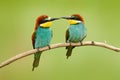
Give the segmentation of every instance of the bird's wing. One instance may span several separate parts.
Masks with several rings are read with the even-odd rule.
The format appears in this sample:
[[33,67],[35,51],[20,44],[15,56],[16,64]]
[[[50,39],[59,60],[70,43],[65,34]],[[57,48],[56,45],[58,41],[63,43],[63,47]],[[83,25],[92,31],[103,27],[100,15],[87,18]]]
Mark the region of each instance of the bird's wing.
[[51,34],[52,32],[51,37],[53,37],[53,31],[51,29]]
[[36,32],[33,32],[32,37],[32,43],[34,50],[35,48],[35,39],[36,37],[35,36]]
[[84,38],[80,41],[82,41],[86,38],[87,34],[86,31],[87,31],[85,26],[83,25],[85,24],[82,24],[83,28],[83,34],[84,32],[83,37]]
[[67,28],[66,32],[66,36],[65,37],[67,43],[69,36],[69,30]]
[[86,38],[87,34],[85,34],[82,40],[80,41],[82,41]]
[[[69,30],[68,29],[66,30],[65,41],[68,42],[69,34]],[[68,48],[67,46],[66,49]]]

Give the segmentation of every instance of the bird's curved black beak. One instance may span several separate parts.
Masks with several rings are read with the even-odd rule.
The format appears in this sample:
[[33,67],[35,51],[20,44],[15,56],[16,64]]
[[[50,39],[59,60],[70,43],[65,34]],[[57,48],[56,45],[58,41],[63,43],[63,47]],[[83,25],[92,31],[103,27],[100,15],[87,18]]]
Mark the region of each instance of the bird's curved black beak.
[[71,16],[66,16],[68,17],[60,17],[63,19],[71,19]]
[[60,19],[61,18],[52,18],[48,21],[52,21]]

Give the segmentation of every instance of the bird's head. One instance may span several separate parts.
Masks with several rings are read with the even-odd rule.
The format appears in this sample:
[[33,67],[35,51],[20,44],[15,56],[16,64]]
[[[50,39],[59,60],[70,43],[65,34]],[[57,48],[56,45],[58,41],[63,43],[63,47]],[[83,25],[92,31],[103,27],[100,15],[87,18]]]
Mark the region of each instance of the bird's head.
[[35,31],[38,27],[39,26],[40,26],[44,28],[47,28],[51,26],[52,22],[53,21],[58,19],[60,18],[53,18],[49,17],[46,15],[43,15],[39,16],[36,20],[36,24]]
[[73,15],[66,17],[62,17],[60,18],[67,19],[68,20],[70,24],[77,24],[82,22],[83,24],[84,22],[84,20],[82,16],[78,14],[73,14]]

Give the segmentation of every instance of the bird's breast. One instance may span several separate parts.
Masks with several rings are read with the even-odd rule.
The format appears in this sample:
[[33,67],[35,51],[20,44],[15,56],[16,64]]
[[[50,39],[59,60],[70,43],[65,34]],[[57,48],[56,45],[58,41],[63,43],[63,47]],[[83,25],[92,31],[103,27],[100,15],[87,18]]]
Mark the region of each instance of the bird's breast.
[[50,28],[39,28],[36,32],[36,37],[35,44],[35,48],[41,48],[49,45],[52,37],[52,32]]
[[86,30],[84,26],[85,25],[79,24],[77,25],[71,25],[69,29],[69,41],[72,42],[78,42],[83,40],[83,39],[86,35]]

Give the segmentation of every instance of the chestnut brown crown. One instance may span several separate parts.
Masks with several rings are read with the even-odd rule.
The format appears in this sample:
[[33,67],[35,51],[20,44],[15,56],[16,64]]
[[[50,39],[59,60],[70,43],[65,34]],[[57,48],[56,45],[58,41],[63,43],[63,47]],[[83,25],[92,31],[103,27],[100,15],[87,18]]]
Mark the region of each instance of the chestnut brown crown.
[[46,18],[48,18],[48,16],[46,15],[43,15],[39,16],[36,20],[35,31],[37,29],[40,24],[44,23]]
[[84,24],[84,19],[81,15],[77,14],[73,14],[72,16],[71,14],[71,18],[75,20],[79,20],[83,22]]

